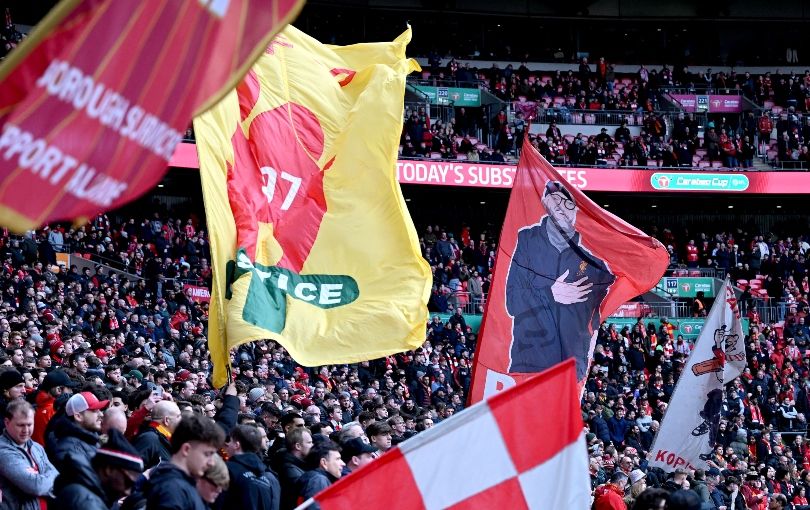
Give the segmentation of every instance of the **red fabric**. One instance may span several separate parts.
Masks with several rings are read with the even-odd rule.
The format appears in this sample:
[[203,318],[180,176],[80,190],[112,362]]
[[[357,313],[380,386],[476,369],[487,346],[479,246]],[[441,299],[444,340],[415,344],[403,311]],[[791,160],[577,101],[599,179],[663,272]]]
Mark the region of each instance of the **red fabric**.
[[[581,441],[582,424],[573,359],[569,360],[529,379],[523,384],[491,397],[487,401],[445,421],[414,439],[393,448],[357,473],[344,477],[314,497],[323,510],[353,510],[357,508],[384,508],[388,510],[419,510],[428,508],[426,501],[436,501],[437,493],[445,503],[440,507],[456,510],[529,509],[528,498],[536,508],[538,497],[529,498],[526,491],[533,489],[531,476],[550,459],[563,460],[556,466],[571,466],[572,472],[578,473],[575,460],[585,456],[584,445]],[[472,443],[467,446],[472,449],[479,448],[495,458],[491,464],[475,467],[481,471],[477,477],[460,477],[457,484],[449,483],[456,472],[460,473],[470,466],[455,465],[447,460],[456,457],[445,455],[458,434],[470,434],[463,424],[475,423],[474,431],[488,430],[492,422],[485,413],[493,416],[497,430],[482,436],[487,444]],[[578,508],[584,508],[583,501],[589,501],[590,490],[587,475],[576,481],[569,480],[570,473],[559,473],[560,483],[552,482],[543,494],[548,495],[549,501],[570,500]],[[553,415],[557,426],[551,435],[534,433],[524,426],[538,419],[546,419]],[[509,475],[492,477],[492,472],[501,473],[507,468]],[[528,408],[534,409],[529,417],[525,414]],[[435,462],[435,456],[441,457],[442,462]],[[527,409],[526,402],[533,402]]]
[[32,439],[41,445],[45,447],[45,430],[47,425],[55,414],[54,405],[55,399],[48,393],[44,391],[40,391],[37,395],[36,400],[36,412],[34,422],[34,430],[32,435]]
[[594,510],[626,510],[627,508],[623,498],[623,492],[616,486],[612,484],[605,484],[596,489],[595,493]]
[[141,407],[132,413],[127,422],[127,428],[124,436],[129,440],[132,440],[137,435],[140,428],[150,411],[145,407]]
[[578,209],[575,225],[581,239],[580,244],[595,258],[605,263],[615,278],[597,312],[599,316],[584,324],[567,324],[567,328],[582,328],[592,332],[593,324],[601,322],[626,301],[645,292],[657,284],[669,264],[669,256],[665,247],[633,226],[598,206],[575,186],[581,185],[574,174],[570,183],[566,178],[567,173],[561,174],[529,144],[525,144],[517,169],[497,254],[497,260],[486,314],[480,330],[469,401],[478,402],[483,398],[486,378],[490,372],[503,375],[518,384],[532,374],[511,373],[507,376],[512,339],[513,321],[506,308],[506,282],[521,229],[537,225],[546,214],[541,199],[548,181],[558,181],[571,194]]

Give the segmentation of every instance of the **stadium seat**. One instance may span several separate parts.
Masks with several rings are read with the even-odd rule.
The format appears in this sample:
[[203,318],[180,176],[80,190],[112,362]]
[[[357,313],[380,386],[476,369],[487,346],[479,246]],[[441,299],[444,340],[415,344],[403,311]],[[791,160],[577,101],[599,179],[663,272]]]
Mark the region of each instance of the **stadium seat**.
[[748,285],[749,281],[745,279],[738,279],[736,282],[738,287],[743,287]]
[[696,269],[694,269],[689,271],[689,277],[700,277],[701,275],[701,271]]

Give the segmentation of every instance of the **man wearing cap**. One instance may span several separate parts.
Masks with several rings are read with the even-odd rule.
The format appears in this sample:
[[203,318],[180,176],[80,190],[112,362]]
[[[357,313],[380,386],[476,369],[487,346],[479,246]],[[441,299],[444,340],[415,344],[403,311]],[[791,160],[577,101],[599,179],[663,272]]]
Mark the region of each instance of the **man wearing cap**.
[[99,448],[89,465],[82,462],[72,462],[69,457],[67,464],[71,468],[60,474],[55,483],[55,509],[106,510],[113,507],[120,498],[129,495],[135,482],[143,471],[143,462],[138,453],[126,440],[122,433],[116,430],[111,430],[106,444]]
[[224,493],[220,508],[228,509],[275,510],[279,508],[281,493],[281,488],[278,479],[274,473],[267,470],[260,457],[262,437],[257,427],[249,425],[238,425],[232,430],[226,446],[229,457],[227,464],[230,480],[230,485],[228,491]]
[[350,439],[345,442],[341,445],[342,449],[341,456],[345,464],[343,471],[343,476],[347,475],[357,470],[370,463],[375,459],[374,455],[379,451],[376,447],[369,444],[358,437]]
[[18,399],[9,404],[4,411],[5,430],[0,437],[0,492],[2,496],[0,507],[18,510],[40,510],[45,507],[43,498],[52,494],[53,483],[59,473],[48,459],[43,447],[31,440],[34,424],[34,411],[31,405],[24,400]]
[[586,375],[592,334],[599,329],[600,319],[599,308],[615,278],[604,262],[598,259],[583,246],[575,225],[578,208],[571,193],[558,181],[549,181],[545,187],[542,203],[547,214],[541,218],[539,223],[520,229],[506,284],[506,307],[513,320],[512,339],[509,368],[509,373],[529,373],[542,371],[570,357],[574,357],[577,364],[577,380],[583,380]]
[[[0,372],[0,413],[5,412],[6,406],[15,400],[22,399],[25,397],[25,385],[23,377],[16,368],[8,368]],[[4,425],[0,425],[0,432],[2,432]]]
[[45,437],[46,427],[55,414],[54,405],[57,397],[64,394],[69,394],[78,384],[71,380],[67,373],[62,370],[54,370],[48,374],[39,386],[35,399],[36,405],[36,409],[34,431],[32,439],[44,447],[45,443]]
[[759,474],[755,471],[750,471],[746,474],[745,483],[740,489],[748,509],[751,510],[766,510],[768,507],[768,495],[762,488]]
[[144,461],[145,468],[149,469],[155,466],[160,462],[170,460],[171,437],[181,419],[181,412],[177,404],[171,401],[160,401],[154,405],[151,411],[151,420],[142,427],[140,432],[133,441],[133,445]]
[[64,464],[68,456],[73,456],[76,461],[82,461],[88,464],[97,450],[103,415],[102,410],[109,404],[108,400],[99,401],[97,397],[91,392],[81,392],[70,397],[65,406],[65,414],[54,419],[52,431],[46,436],[46,451],[54,464],[61,472],[65,471]]

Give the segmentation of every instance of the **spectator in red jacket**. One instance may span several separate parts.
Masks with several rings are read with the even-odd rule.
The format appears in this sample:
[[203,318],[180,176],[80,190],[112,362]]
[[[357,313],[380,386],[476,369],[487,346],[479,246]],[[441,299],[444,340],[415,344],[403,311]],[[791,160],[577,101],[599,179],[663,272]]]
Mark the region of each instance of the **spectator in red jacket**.
[[602,485],[595,490],[594,507],[595,510],[627,510],[627,506],[624,500],[624,493],[628,483],[628,476],[624,472],[617,470],[611,477],[609,483]]
[[55,414],[54,405],[56,398],[65,393],[72,393],[72,389],[79,385],[72,381],[66,372],[62,370],[54,370],[47,375],[39,386],[35,399],[37,405],[34,424],[34,431],[32,435],[32,439],[41,445],[45,446],[45,433],[47,425]]

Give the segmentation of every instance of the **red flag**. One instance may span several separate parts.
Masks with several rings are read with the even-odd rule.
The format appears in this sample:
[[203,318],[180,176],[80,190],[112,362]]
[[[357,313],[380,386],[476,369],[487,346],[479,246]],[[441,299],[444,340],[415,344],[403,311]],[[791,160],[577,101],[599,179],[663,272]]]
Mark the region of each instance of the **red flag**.
[[58,4],[0,67],[0,223],[20,232],[51,221],[86,218],[124,204],[152,188],[163,175],[175,149],[194,116],[209,108],[237,83],[279,30],[299,12],[304,0],[216,0],[173,2],[158,0],[66,0]]
[[[545,508],[584,509],[590,506],[590,478],[575,374],[575,363],[569,360],[529,379],[524,383],[478,404],[401,444],[357,472],[335,483],[314,497],[323,510],[352,510],[358,508],[384,508],[388,510],[459,509],[469,510],[499,508],[520,510]],[[543,434],[537,434],[537,426],[543,427]]]
[[577,380],[584,382],[593,350],[596,333],[601,322],[626,301],[650,289],[659,281],[669,262],[668,252],[658,241],[599,207],[562,177],[532,146],[526,143],[519,162],[501,236],[487,308],[480,332],[469,399],[474,402],[523,380],[570,357],[577,361]]

